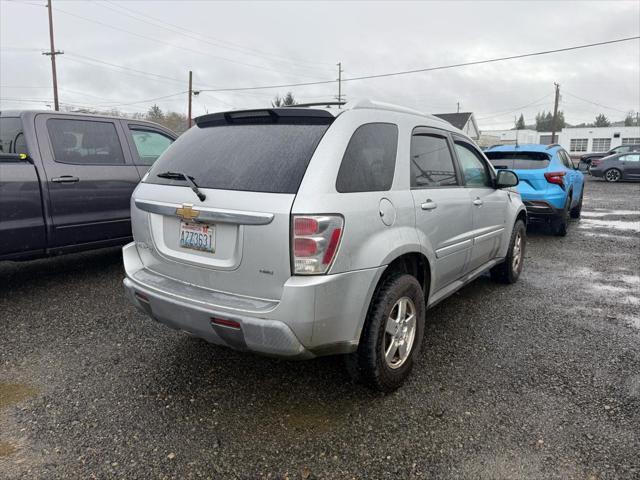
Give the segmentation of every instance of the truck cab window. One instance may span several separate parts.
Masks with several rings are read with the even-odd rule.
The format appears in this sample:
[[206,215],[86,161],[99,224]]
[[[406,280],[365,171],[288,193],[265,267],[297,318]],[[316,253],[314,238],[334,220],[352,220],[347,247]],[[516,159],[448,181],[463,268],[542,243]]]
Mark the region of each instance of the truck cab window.
[[28,153],[24,134],[22,128],[22,122],[20,118],[16,117],[4,117],[0,119],[0,153]]
[[110,122],[63,119],[52,118],[47,121],[47,127],[53,151],[55,161],[61,163],[99,165],[121,165],[125,163],[124,155],[114,123]]
[[131,128],[130,131],[138,154],[139,160],[137,163],[143,165],[152,165],[155,161],[173,142],[173,140],[167,136],[151,130],[135,129]]

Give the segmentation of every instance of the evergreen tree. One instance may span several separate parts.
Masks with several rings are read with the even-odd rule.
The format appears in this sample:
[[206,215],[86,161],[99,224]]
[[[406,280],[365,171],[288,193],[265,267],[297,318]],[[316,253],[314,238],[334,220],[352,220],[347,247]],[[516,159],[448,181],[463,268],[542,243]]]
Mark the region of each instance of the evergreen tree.
[[604,114],[599,114],[598,116],[597,114],[595,121],[593,125],[595,127],[607,127],[611,125],[610,121],[608,119]]
[[526,127],[524,117],[522,113],[515,124],[515,128],[518,130],[525,129]]
[[160,107],[155,104],[149,109],[149,110],[146,115],[146,119],[157,123],[162,123],[165,118],[165,116]]
[[297,103],[292,93],[293,92],[287,92],[287,94],[283,97],[278,96],[280,95],[276,95],[276,96],[272,102],[272,106],[275,107],[280,107],[285,106],[296,105]]

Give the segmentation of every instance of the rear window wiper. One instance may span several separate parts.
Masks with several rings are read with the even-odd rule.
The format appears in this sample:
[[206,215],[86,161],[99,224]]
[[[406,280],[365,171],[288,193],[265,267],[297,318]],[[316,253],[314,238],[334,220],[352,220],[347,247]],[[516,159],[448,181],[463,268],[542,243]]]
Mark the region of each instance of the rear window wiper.
[[167,171],[156,175],[157,177],[169,179],[182,180],[186,181],[189,185],[191,189],[201,201],[206,200],[206,195],[200,191],[198,187],[193,178],[186,174],[179,172],[175,172]]

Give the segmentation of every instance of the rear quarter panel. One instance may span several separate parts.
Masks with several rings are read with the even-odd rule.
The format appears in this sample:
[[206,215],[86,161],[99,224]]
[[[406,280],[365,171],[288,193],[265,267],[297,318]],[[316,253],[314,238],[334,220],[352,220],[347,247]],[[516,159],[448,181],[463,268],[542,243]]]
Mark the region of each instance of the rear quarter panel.
[[[304,177],[292,209],[292,214],[337,213],[343,216],[345,221],[343,237],[330,274],[376,267],[387,264],[404,253],[421,252],[432,260],[432,251],[420,243],[415,227],[415,207],[409,187],[409,151],[411,132],[415,121],[406,115],[370,110],[348,111],[339,116],[328,131],[318,147]],[[372,192],[340,193],[336,191],[335,182],[345,149],[354,131],[364,123],[392,123],[398,126],[398,144],[393,182],[390,191]],[[391,226],[383,223],[380,213],[380,202],[383,198],[390,202],[395,217]]]

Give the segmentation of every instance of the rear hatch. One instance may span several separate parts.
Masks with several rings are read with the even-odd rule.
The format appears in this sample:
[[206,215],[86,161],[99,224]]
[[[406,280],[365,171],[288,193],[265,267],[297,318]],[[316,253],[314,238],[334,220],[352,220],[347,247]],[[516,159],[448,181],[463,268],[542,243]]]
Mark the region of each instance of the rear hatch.
[[[285,282],[290,276],[290,211],[304,174],[318,144],[335,117],[326,111],[289,108],[208,115],[197,119],[197,125],[185,133],[159,158],[134,194],[132,218],[135,238],[145,267],[164,276],[206,289],[265,299],[279,299]],[[141,243],[150,248],[140,248]]]
[[526,193],[530,191],[542,191],[547,189],[549,184],[545,178],[544,174],[550,163],[551,159],[550,155],[544,152],[526,151],[489,151],[484,152],[496,170],[507,169],[515,171],[519,178],[520,182],[518,189],[521,193]]

